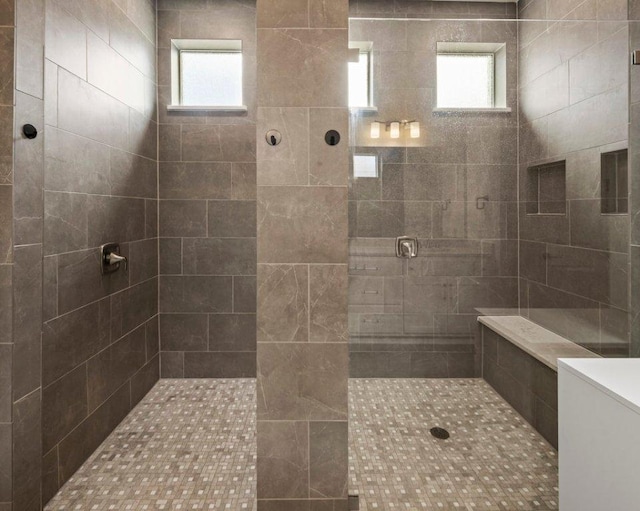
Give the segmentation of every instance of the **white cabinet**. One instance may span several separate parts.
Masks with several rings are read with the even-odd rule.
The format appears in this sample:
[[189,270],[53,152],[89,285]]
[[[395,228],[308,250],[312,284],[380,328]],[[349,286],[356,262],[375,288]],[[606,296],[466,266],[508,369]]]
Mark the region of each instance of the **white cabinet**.
[[560,359],[558,363],[560,511],[627,511],[640,510],[640,359]]

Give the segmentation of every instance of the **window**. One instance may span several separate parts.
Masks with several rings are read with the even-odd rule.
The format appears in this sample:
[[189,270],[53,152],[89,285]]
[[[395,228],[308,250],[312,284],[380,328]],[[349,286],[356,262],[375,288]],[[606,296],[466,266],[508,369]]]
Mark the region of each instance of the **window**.
[[371,43],[354,43],[350,43],[352,54],[348,67],[349,93],[349,107],[363,108],[372,107],[372,94],[371,71],[372,60],[371,57]]
[[242,52],[203,51],[183,50],[180,53],[180,92],[182,105],[209,105],[230,106],[242,104]]
[[506,52],[504,44],[482,43],[438,43],[437,66],[437,108],[474,109],[506,108]]
[[241,42],[237,40],[172,40],[172,107],[185,108],[243,108],[243,91],[242,72],[243,64]]
[[477,108],[490,108],[494,107],[493,94],[493,75],[494,63],[493,54],[439,54],[437,64],[438,80],[437,84],[438,92],[438,107]]
[[353,158],[354,178],[378,178],[378,159],[377,155],[354,155]]

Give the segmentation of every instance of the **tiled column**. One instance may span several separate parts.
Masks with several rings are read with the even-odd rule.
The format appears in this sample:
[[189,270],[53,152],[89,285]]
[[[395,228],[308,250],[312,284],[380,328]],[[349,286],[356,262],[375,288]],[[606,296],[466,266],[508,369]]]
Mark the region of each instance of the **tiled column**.
[[[42,285],[43,209],[44,142],[44,72],[43,68],[45,4],[44,0],[16,0],[16,65],[14,130],[13,215],[13,377],[13,457],[12,478],[13,510],[36,511],[41,509],[41,414],[42,390],[41,365]],[[38,131],[37,139],[27,139],[22,133],[22,126],[28,123],[34,125]]]
[[[257,146],[258,220],[257,229],[258,293],[257,316],[258,342],[258,438],[258,510],[347,509],[347,392],[348,374],[347,325],[347,189],[348,161],[347,62],[347,1],[258,0],[258,115]],[[265,142],[265,133],[272,128],[282,133],[282,142],[274,148]],[[324,137],[329,128],[339,131],[342,138],[337,146],[326,145]]]
[[[629,181],[630,199],[629,210],[631,223],[630,230],[630,351],[630,357],[640,357],[640,214],[640,152],[640,66],[630,66],[630,89],[629,164]],[[640,0],[629,0],[629,40],[631,50],[640,49]]]
[[14,72],[15,2],[0,3],[0,510],[10,510],[12,498],[12,364],[13,337],[12,332],[12,304],[13,232],[12,228],[13,208],[13,138],[14,98]]

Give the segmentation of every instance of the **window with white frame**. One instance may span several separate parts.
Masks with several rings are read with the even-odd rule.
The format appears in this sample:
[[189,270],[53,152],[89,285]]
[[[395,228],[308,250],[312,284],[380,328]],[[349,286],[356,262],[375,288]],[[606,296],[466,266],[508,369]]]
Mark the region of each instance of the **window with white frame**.
[[242,43],[238,40],[172,40],[172,105],[184,107],[243,107],[243,72]]
[[506,45],[501,43],[438,43],[437,54],[437,107],[441,109],[487,109],[506,108]]
[[349,98],[348,106],[354,108],[365,108],[373,106],[372,93],[372,66],[371,43],[359,42],[350,42],[350,49],[351,54],[348,66]]
[[353,157],[353,172],[354,178],[376,178],[379,176],[378,167],[378,157],[374,154],[355,154]]

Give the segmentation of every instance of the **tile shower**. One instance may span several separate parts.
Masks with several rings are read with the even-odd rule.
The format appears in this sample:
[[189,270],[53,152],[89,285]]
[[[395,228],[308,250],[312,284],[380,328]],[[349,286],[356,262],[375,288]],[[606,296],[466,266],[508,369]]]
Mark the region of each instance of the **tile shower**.
[[[380,20],[394,12],[358,12],[367,19],[351,19],[350,41],[373,41],[375,115],[365,111],[352,117],[352,153],[376,155],[382,164],[378,178],[352,178],[350,192],[350,360],[352,377],[469,377],[479,375],[476,315],[514,311],[604,356],[628,356],[629,214],[601,214],[601,158],[628,147],[628,24],[614,21],[626,19],[626,2],[608,2],[596,11],[587,6],[547,12],[545,2],[520,2],[517,23],[514,12],[505,12],[491,20]],[[437,41],[505,42],[507,46],[507,112],[431,112],[436,96],[436,54],[424,50],[435,47]],[[368,125],[377,119],[418,119],[424,139],[370,139]],[[552,210],[533,211],[532,193],[546,188],[565,194],[555,202],[564,208],[561,215]],[[395,259],[394,237],[406,234],[420,239],[419,257],[406,261]],[[560,161],[563,169],[538,171],[545,181],[533,181],[534,171]],[[541,204],[555,204],[550,198],[541,197]],[[606,62],[606,73],[597,74]],[[456,13],[444,11],[445,19]]]
[[[352,117],[353,154],[377,154],[381,171],[377,178],[352,178],[350,193],[350,370],[353,377],[471,377],[477,374],[475,339],[477,308],[518,308],[517,150],[518,146],[517,70],[516,61],[517,22],[509,21],[351,19],[350,41],[372,41],[374,103],[378,110],[373,116],[367,112]],[[505,42],[507,50],[507,112],[471,113],[431,112],[436,100],[436,42],[457,40],[490,43]],[[374,119],[416,119],[421,125],[421,138],[370,139],[368,127]],[[407,261],[395,258],[394,238],[403,234],[419,238],[418,256]]]
[[[0,0],[0,510],[77,509],[172,509],[347,510],[349,495],[358,495],[360,509],[557,509],[557,451],[483,379],[483,341],[477,315],[519,315],[604,357],[639,356],[638,223],[638,72],[628,56],[638,46],[640,9],[635,0],[522,0],[515,2],[331,0]],[[174,110],[173,40],[241,40],[243,110]],[[499,45],[504,48],[504,107],[487,111],[438,108],[438,43]],[[347,108],[349,46],[370,49],[371,108]],[[520,357],[497,359],[491,385],[518,387]],[[128,267],[103,276],[99,246],[117,241]],[[398,236],[418,238],[417,258],[397,258],[395,244]],[[376,174],[367,178],[355,175],[354,156],[375,156]],[[419,122],[419,135],[391,137],[387,122]],[[444,442],[430,437],[429,428],[446,425],[452,437]],[[274,148],[264,141],[267,130],[279,130],[283,140]],[[340,132],[340,144],[324,143],[327,130]],[[26,138],[24,124],[36,126],[37,138]],[[381,134],[372,138],[373,122],[380,122]],[[516,458],[521,470],[502,469]]]

